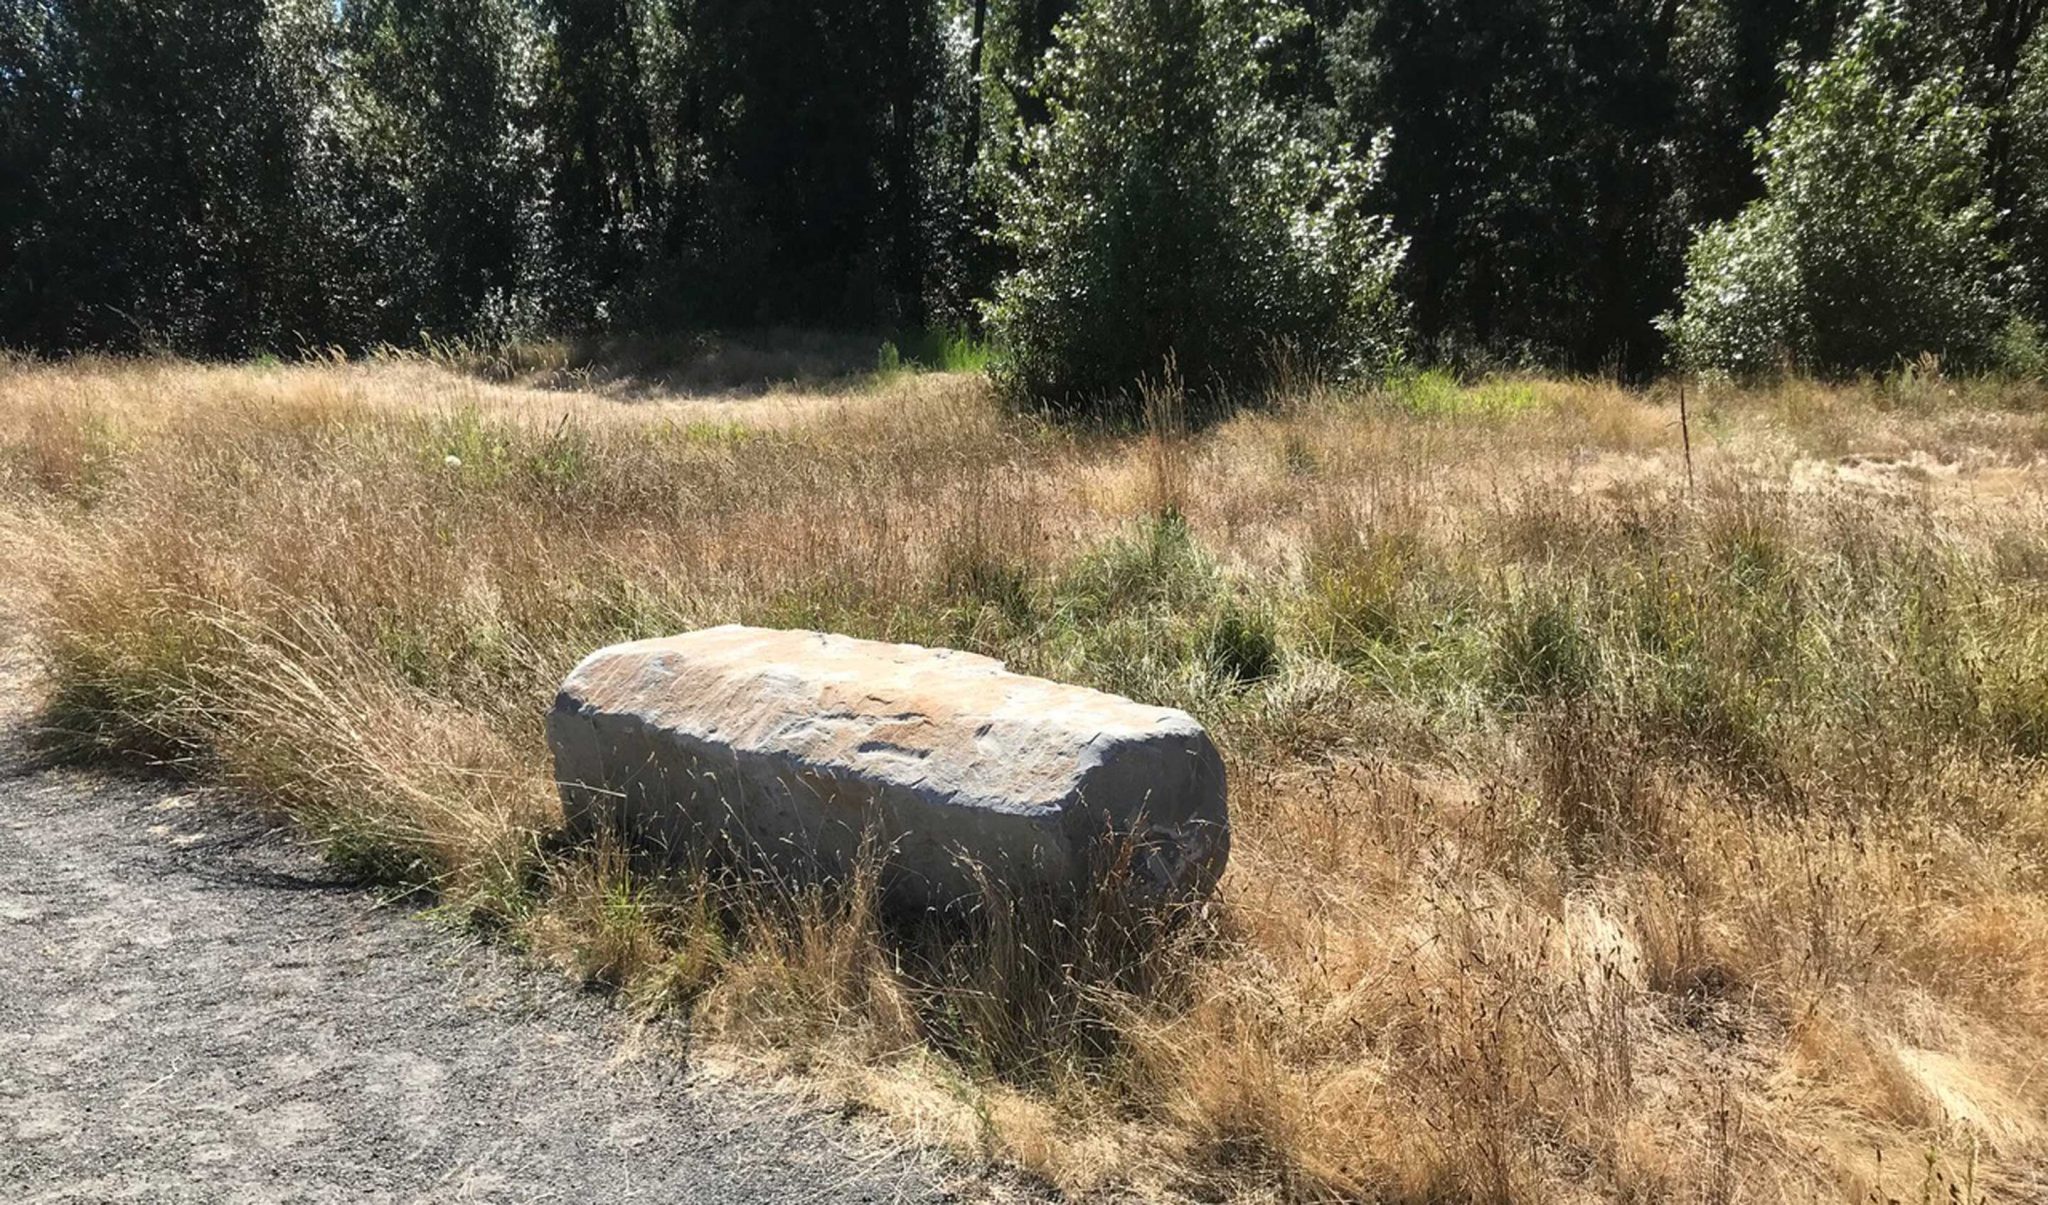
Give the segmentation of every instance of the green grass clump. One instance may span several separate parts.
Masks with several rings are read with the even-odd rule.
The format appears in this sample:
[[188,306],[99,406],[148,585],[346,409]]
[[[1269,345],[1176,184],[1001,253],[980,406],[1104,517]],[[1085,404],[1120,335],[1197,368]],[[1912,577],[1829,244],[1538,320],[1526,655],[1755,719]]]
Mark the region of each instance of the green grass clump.
[[1508,601],[1498,640],[1499,684],[1507,699],[1519,703],[1577,698],[1593,689],[1598,671],[1596,642],[1583,627],[1578,604],[1569,594],[1540,593],[1532,597],[1526,594]]
[[1203,627],[1198,644],[1200,658],[1209,671],[1225,682],[1240,686],[1269,679],[1278,672],[1281,658],[1277,625],[1267,611],[1232,602],[1215,613]]
[[1528,381],[1490,377],[1472,385],[1463,384],[1453,373],[1433,368],[1395,376],[1384,387],[1384,395],[1397,410],[1421,417],[1445,419],[1460,418],[1500,419],[1538,409],[1544,402],[1534,385]]
[[944,328],[921,328],[899,334],[883,342],[877,352],[876,373],[878,380],[884,382],[907,371],[918,371],[979,374],[986,371],[991,359],[991,352],[987,344],[963,332]]

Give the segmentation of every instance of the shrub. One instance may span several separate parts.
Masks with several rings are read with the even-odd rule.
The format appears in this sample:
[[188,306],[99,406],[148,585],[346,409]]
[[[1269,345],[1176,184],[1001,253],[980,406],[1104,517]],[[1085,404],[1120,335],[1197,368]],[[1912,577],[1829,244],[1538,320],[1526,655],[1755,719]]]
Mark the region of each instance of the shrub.
[[1278,356],[1321,375],[1343,375],[1387,362],[1396,347],[1397,309],[1389,283],[1404,246],[1385,219],[1364,210],[1385,146],[1363,156],[1324,153],[1263,95],[1259,45],[1297,15],[1265,0],[1093,0],[1063,25],[1064,44],[1046,71],[1052,119],[1031,143],[1001,229],[1020,266],[1000,283],[989,316],[1001,348],[994,378],[1013,399],[1064,408],[1121,397],[1130,405],[1141,382],[1176,372],[1195,392],[1214,397],[1260,383]]
[[2036,380],[2048,381],[2048,341],[2039,325],[2019,315],[2014,315],[1994,339],[1992,365],[2000,375],[2016,381]]
[[1789,251],[1795,238],[1785,209],[1757,202],[1733,220],[1703,230],[1689,254],[1682,314],[1671,328],[1680,355],[1687,367],[1720,371],[1737,377],[1752,377],[1780,369],[1810,344],[1799,267]]
[[1965,367],[1986,361],[2003,312],[1993,209],[1985,183],[1987,116],[1966,98],[1959,73],[1937,71],[1915,85],[1897,84],[1893,71],[1908,52],[1906,25],[1880,2],[1865,10],[1833,58],[1791,79],[1789,95],[1760,147],[1766,193],[1735,219],[1704,232],[1689,254],[1681,316],[1665,322],[1688,366],[1747,376],[1789,365],[1832,374],[1877,370],[1928,352]]

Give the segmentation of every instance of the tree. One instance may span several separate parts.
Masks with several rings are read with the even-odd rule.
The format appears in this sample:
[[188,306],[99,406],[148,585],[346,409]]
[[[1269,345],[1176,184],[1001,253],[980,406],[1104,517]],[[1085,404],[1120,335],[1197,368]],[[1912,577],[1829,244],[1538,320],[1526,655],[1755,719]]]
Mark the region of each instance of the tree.
[[66,65],[58,61],[58,39],[50,9],[30,0],[5,0],[0,3],[0,338],[48,345],[58,333],[47,317],[52,306],[47,292],[58,283],[40,260],[49,231],[51,170],[67,117]]
[[353,235],[379,273],[380,338],[405,342],[425,331],[448,337],[487,333],[518,300],[530,257],[529,214],[534,178],[531,88],[535,35],[512,0],[351,0],[344,8],[346,83],[340,99],[350,174]]
[[1312,145],[1261,92],[1260,39],[1291,17],[1285,8],[1254,0],[1094,0],[1062,27],[1063,48],[1048,70],[1049,123],[1035,136],[1002,228],[1020,263],[1001,283],[990,313],[1002,350],[998,379],[1011,396],[1061,407],[1128,395],[1143,379],[1176,370],[1197,389],[1223,394],[1258,384],[1280,344],[1309,367],[1334,374],[1357,371],[1388,360],[1396,347],[1396,310],[1389,285],[1403,245],[1365,204],[1381,145],[1352,158],[1328,155]]
[[1414,240],[1401,282],[1426,349],[1445,359],[1513,360],[1583,370],[1616,369],[1640,377],[1661,365],[1664,343],[1651,322],[1680,284],[1689,228],[1732,215],[1756,191],[1744,141],[1778,106],[1780,59],[1826,43],[1821,17],[1831,0],[1323,0],[1324,54],[1337,126],[1361,140],[1382,128],[1394,133],[1385,189],[1394,223]]
[[[2035,325],[2048,320],[2047,0],[1886,0],[1890,35],[1854,90],[1814,82],[1869,35],[1868,0],[877,0],[798,5],[771,0],[0,0],[0,342],[49,350],[157,345],[203,355],[546,330],[792,325],[867,328],[1029,317],[1028,352],[1106,291],[1140,307],[1102,328],[1154,371],[1163,345],[1222,387],[1256,377],[1252,356],[1220,332],[1252,327],[1332,364],[1356,361],[1314,332],[1379,349],[1381,321],[1327,316],[1393,305],[1380,274],[1391,237],[1361,209],[1364,185],[1411,244],[1392,286],[1426,356],[1644,376],[1666,363],[1667,343],[1654,322],[1691,278],[1692,354],[1859,364],[1905,323],[1888,305],[1966,325],[1984,291]],[[1882,272],[1920,271],[1922,254],[1984,278],[1853,301]],[[1107,365],[1115,357],[1078,334],[1054,359]],[[1089,55],[1132,72],[1140,101],[1118,96]],[[1988,354],[1958,328],[1936,340],[1959,363]],[[1964,175],[1988,201],[1988,227],[1955,192]],[[1159,53],[1117,43],[1117,28],[1149,31]],[[1784,162],[1749,155],[1767,126]],[[1842,305],[1876,325],[1851,338]],[[1131,377],[1106,367],[1086,390]]]
[[290,343],[320,320],[318,229],[300,205],[307,111],[278,62],[276,11],[264,0],[69,0],[51,4],[9,0],[0,24],[0,100],[5,119],[0,139],[0,223],[8,254],[0,269],[0,309],[6,338],[41,348],[164,346],[204,354],[239,354]]
[[2048,25],[2034,31],[2017,70],[2010,113],[2010,207],[2000,205],[2001,214],[2007,215],[2013,241],[2019,292],[2024,315],[2037,328],[2048,328]]
[[924,141],[941,68],[935,16],[930,0],[871,0],[829,5],[789,5],[757,0],[677,0],[672,9],[686,49],[685,98],[677,111],[675,204],[668,240],[670,294],[651,300],[686,320],[719,324],[914,322],[922,307],[929,220]]
[[2004,317],[2001,249],[1993,236],[1996,214],[1987,188],[1987,114],[1970,100],[1960,71],[1933,66],[1922,79],[1901,61],[1924,51],[1896,4],[1875,0],[1856,20],[1831,60],[1799,73],[1760,150],[1765,194],[1729,224],[1706,230],[1690,253],[1682,312],[1671,325],[1687,364],[1744,375],[1791,365],[1831,375],[1875,370],[1930,351],[1963,366],[1983,363]]
[[545,0],[541,8],[542,34],[536,122],[540,136],[541,211],[547,236],[534,288],[544,296],[546,314],[556,323],[587,326],[606,314],[620,289],[631,283],[653,251],[664,216],[664,169],[655,140],[655,112],[641,42],[647,19],[638,0]]

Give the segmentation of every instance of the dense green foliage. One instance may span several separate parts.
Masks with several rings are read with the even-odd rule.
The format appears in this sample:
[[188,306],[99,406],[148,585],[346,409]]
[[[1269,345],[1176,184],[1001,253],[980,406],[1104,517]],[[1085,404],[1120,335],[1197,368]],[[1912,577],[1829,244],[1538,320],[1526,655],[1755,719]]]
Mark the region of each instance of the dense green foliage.
[[832,326],[918,324],[929,296],[961,298],[970,291],[942,278],[968,228],[943,214],[940,174],[960,171],[960,48],[946,41],[949,8],[922,0],[883,0],[816,6],[725,0],[0,0],[0,341],[45,350],[152,345],[205,354],[516,334],[540,329],[792,322]]
[[1744,372],[1785,362],[1827,372],[1881,370],[1917,353],[2009,367],[2048,318],[2048,63],[2041,0],[1097,0],[447,0],[0,0],[0,344],[46,351],[157,346],[210,356],[448,338],[794,324],[874,331],[972,326],[989,298],[1016,339],[1013,380],[1032,391],[1093,392],[1155,369],[1169,347],[1187,372],[1231,384],[1277,343],[1338,365],[1382,354],[1389,247],[1406,240],[1390,286],[1418,358],[1648,374],[1672,362],[1674,331],[1689,363]]
[[1127,392],[1142,381],[1175,375],[1199,392],[1225,392],[1257,378],[1278,354],[1314,370],[1343,372],[1393,359],[1397,323],[1389,282],[1402,247],[1384,219],[1365,212],[1376,157],[1323,154],[1261,90],[1266,74],[1254,47],[1284,35],[1293,13],[1259,0],[1104,0],[1081,10],[1047,76],[1050,120],[1032,141],[1003,226],[1020,266],[1003,281],[991,313],[1005,356],[998,368],[1000,381],[1019,397],[1059,404]]
[[1743,141],[1776,107],[1779,59],[1802,54],[1831,5],[1741,0],[1371,0],[1333,6],[1323,51],[1331,120],[1354,140],[1381,128],[1393,131],[1386,192],[1398,228],[1414,240],[1403,283],[1427,352],[1438,357],[1642,372],[1656,367],[1663,349],[1648,321],[1678,288],[1689,227],[1734,211],[1755,191]]
[[2009,111],[2011,147],[2005,170],[2012,182],[2026,181],[2026,185],[2010,184],[2011,226],[2019,283],[2019,308],[2037,326],[2048,325],[2048,25],[2042,26],[2025,49]]
[[0,213],[0,329],[8,338],[42,346],[101,342],[146,325],[155,337],[176,345],[225,348],[319,325],[326,319],[314,220],[300,203],[302,179],[313,171],[309,98],[267,48],[280,29],[266,0],[165,0],[146,11],[121,0],[78,0],[61,8],[9,0],[0,23],[0,135],[5,155]]
[[510,305],[518,290],[534,165],[517,128],[520,112],[530,103],[516,85],[532,37],[521,12],[503,0],[362,0],[348,8],[338,41],[349,70],[335,83],[344,90],[338,161],[347,178],[347,243],[369,252],[355,260],[368,277],[356,282],[362,322],[376,337],[400,341],[415,332],[467,333]]
[[1859,371],[1930,353],[1965,367],[1991,364],[1997,338],[2025,303],[2025,270],[1999,242],[1991,173],[1991,113],[1970,93],[1965,73],[1944,63],[1914,71],[1905,61],[1926,52],[1896,4],[1874,4],[1856,20],[1833,58],[1800,74],[1760,150],[1767,193],[1733,220],[1705,231],[1692,250],[1683,312],[1674,325],[1682,351],[1696,366],[1749,374],[1786,364],[1831,373]]

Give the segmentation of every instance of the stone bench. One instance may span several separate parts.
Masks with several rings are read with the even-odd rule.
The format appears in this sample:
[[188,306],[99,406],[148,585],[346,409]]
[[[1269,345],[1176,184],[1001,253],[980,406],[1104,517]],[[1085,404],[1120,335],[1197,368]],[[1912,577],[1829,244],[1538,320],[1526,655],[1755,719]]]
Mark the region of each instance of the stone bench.
[[729,626],[609,647],[587,657],[564,682],[547,725],[570,830],[586,838],[610,831],[636,850],[672,861],[744,859],[804,879],[842,877],[867,847],[881,854],[884,893],[895,904],[941,908],[978,897],[977,864],[1009,891],[1085,891],[1108,862],[1128,852],[1132,886],[1153,898],[1187,898],[1210,891],[1223,870],[1229,846],[1224,767],[1206,732],[1186,713],[1007,671],[997,660],[974,654],[808,632]]

